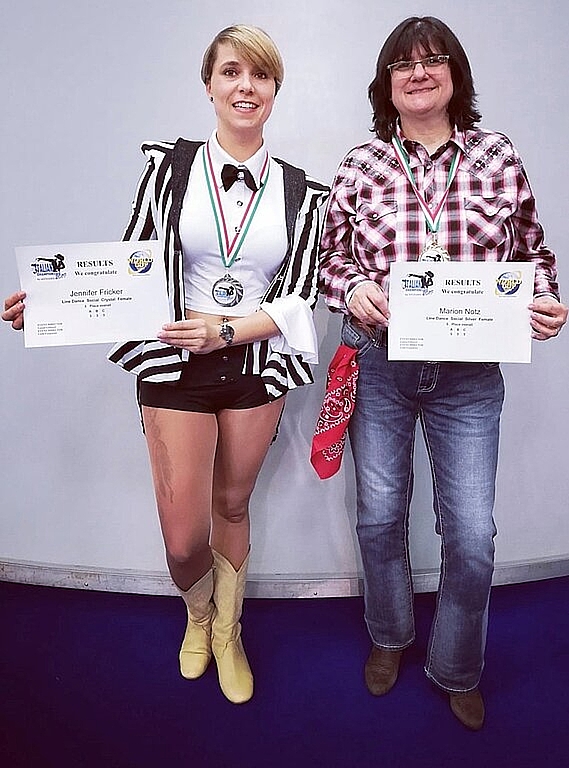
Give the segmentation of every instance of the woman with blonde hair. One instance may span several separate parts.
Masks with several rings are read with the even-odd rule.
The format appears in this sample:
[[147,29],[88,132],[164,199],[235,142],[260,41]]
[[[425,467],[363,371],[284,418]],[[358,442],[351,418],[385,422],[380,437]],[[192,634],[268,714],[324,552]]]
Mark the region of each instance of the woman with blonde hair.
[[[223,694],[234,703],[246,702],[253,695],[253,678],[241,639],[240,621],[250,549],[249,501],[265,456],[277,429],[288,390],[312,382],[310,363],[317,363],[317,346],[312,314],[317,296],[316,273],[320,220],[328,190],[299,169],[269,155],[262,132],[285,74],[282,59],[272,39],[258,28],[238,24],[220,31],[203,56],[201,76],[216,115],[216,128],[205,143],[179,139],[175,142],[153,141],[142,145],[147,162],[139,182],[124,240],[159,239],[164,243],[164,265],[172,316],[155,339],[118,344],[109,354],[110,360],[137,376],[137,387],[168,567],[187,608],[187,626],[179,656],[181,674],[191,680],[204,674],[213,653]],[[21,291],[6,299],[3,319],[22,328],[25,296]]]

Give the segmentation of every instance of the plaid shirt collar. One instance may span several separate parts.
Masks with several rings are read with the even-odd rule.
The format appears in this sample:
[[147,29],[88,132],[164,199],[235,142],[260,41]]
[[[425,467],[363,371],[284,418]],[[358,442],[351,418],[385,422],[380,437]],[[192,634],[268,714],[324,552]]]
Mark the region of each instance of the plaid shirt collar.
[[[465,132],[458,130],[456,126],[455,126],[449,139],[447,144],[454,143],[464,154],[468,154],[468,149]],[[395,132],[401,143],[407,152],[416,143],[406,138],[401,129],[400,121],[397,120]]]

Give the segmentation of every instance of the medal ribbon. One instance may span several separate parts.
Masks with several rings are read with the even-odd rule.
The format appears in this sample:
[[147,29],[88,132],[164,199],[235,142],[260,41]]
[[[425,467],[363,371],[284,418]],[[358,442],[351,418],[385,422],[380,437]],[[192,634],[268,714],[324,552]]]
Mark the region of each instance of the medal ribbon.
[[446,188],[442,198],[432,213],[429,208],[424,197],[419,190],[415,181],[412,169],[409,163],[408,156],[398,136],[394,135],[392,141],[397,158],[413,189],[423,213],[428,226],[432,234],[436,235],[439,227],[443,209],[447,199],[451,185],[457,173],[462,157],[461,149],[457,148],[449,169]]
[[223,264],[227,268],[232,266],[242,246],[265,190],[270,168],[268,152],[261,171],[260,188],[252,194],[233,240],[230,243],[226,220],[224,215],[222,202],[215,178],[208,142],[204,148],[202,154],[203,163],[210,200],[214,216],[220,252]]

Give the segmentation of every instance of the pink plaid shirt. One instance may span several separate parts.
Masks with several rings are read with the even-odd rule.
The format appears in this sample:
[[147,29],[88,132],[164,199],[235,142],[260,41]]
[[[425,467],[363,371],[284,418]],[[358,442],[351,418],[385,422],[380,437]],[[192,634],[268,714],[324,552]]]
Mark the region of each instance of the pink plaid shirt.
[[[537,216],[535,201],[519,155],[509,139],[502,134],[478,129],[461,132],[455,129],[451,139],[431,157],[422,145],[400,137],[408,154],[416,185],[433,211],[446,189],[449,168],[457,147],[462,151],[461,162],[443,211],[438,233],[438,241],[449,253],[452,260],[469,261],[532,261],[536,263],[535,295],[550,294],[559,299],[555,255],[544,243],[544,233]],[[320,270],[320,288],[330,309],[346,312],[346,297],[362,280],[375,280],[387,293],[389,268],[391,261],[416,261],[430,238],[425,219],[408,179],[401,169],[392,145],[376,138],[351,150],[341,164],[333,183],[321,243]]]

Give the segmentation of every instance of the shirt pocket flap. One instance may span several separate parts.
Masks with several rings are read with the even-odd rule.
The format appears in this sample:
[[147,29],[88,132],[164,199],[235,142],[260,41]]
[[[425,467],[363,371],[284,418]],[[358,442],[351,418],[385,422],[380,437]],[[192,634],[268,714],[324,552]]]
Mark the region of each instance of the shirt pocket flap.
[[506,239],[508,232],[508,221],[513,213],[513,205],[511,200],[502,195],[486,196],[471,196],[465,199],[464,203],[468,235],[475,242],[487,249],[495,249]]
[[393,200],[379,199],[375,197],[370,200],[361,201],[357,208],[355,224],[355,238],[361,250],[371,253],[382,251],[385,255],[393,250],[397,231],[397,202]]
[[388,217],[396,215],[398,209],[396,200],[373,200],[361,202],[356,212],[356,222],[365,220],[370,223],[383,221]]

